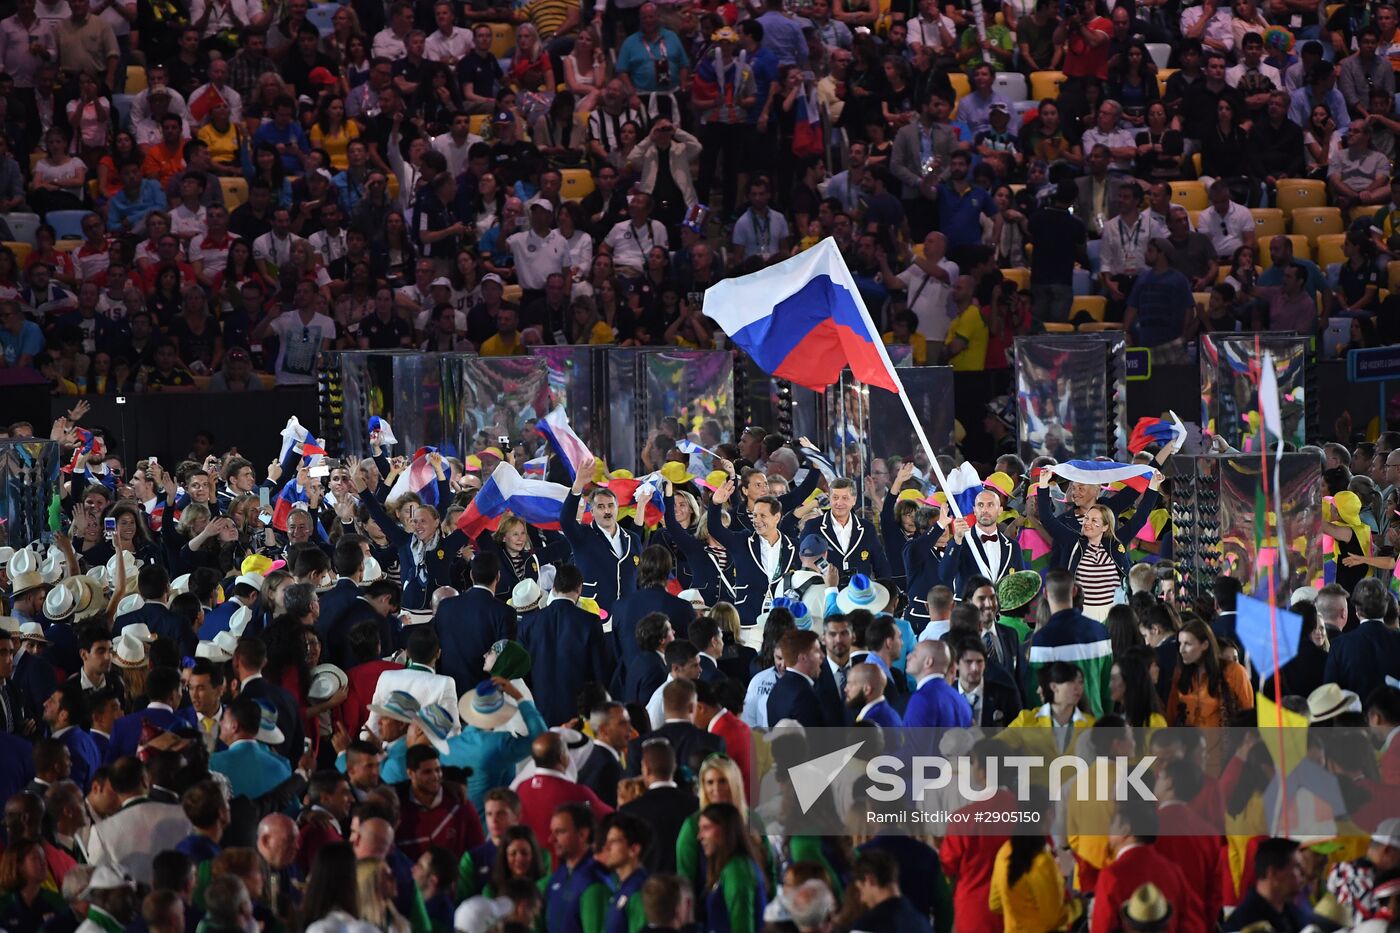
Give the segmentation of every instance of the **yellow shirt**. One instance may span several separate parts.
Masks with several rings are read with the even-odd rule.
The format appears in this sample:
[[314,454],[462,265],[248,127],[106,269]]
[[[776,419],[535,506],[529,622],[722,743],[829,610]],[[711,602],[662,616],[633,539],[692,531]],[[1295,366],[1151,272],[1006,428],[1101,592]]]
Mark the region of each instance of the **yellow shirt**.
[[493,335],[483,342],[478,352],[481,357],[508,356],[521,356],[527,354],[518,331],[513,336],[510,342],[505,341],[499,334]]
[[1008,888],[1007,884],[1008,870],[1012,850],[1011,842],[1002,845],[995,859],[989,894],[989,909],[1002,913],[1004,933],[1048,933],[1062,928],[1068,918],[1065,903],[1065,886],[1054,858],[1048,849],[1036,855],[1029,869]]
[[325,135],[318,124],[313,124],[310,134],[310,141],[313,147],[324,148],[330,156],[332,165],[336,171],[345,171],[348,167],[348,144],[361,135],[358,124],[353,121],[345,121],[339,133]]
[[955,371],[984,371],[989,337],[989,332],[979,306],[975,302],[966,307],[950,324],[945,342],[950,345],[954,338],[961,338],[968,344],[963,350],[950,358],[949,363]]
[[[913,332],[907,344],[913,348],[913,361],[915,365],[924,365],[927,361],[927,341],[921,333]],[[885,332],[882,336],[883,343],[887,346],[904,345],[899,343],[892,332]]]
[[236,166],[239,162],[239,129],[237,124],[230,122],[228,131],[221,133],[210,123],[200,128],[195,136],[208,145],[211,160],[216,163]]

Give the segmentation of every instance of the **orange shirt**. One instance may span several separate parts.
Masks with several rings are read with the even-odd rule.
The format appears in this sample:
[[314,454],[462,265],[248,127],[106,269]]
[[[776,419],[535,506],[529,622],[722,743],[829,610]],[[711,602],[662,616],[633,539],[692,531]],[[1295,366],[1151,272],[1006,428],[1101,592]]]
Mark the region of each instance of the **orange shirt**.
[[173,176],[184,170],[185,162],[183,155],[183,140],[175,151],[168,149],[163,141],[147,148],[141,172],[147,177],[156,178],[164,188]]

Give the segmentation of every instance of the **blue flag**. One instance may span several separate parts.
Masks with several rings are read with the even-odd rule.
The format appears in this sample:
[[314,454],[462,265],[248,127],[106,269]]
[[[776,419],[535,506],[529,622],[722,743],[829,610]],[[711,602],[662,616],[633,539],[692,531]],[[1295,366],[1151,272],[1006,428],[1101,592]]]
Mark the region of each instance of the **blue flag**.
[[[1237,600],[1236,632],[1243,648],[1257,670],[1266,678],[1271,675],[1273,664],[1273,636],[1270,628],[1275,624],[1268,602],[1241,594]],[[1297,655],[1302,625],[1302,617],[1279,607],[1275,612],[1277,629],[1278,663],[1280,668]]]

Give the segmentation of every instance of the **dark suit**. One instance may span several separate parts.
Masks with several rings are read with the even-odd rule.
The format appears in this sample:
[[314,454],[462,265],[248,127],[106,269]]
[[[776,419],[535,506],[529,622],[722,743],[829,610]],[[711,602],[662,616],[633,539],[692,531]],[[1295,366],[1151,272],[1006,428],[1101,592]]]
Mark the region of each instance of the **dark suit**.
[[[1074,215],[1087,225],[1099,212],[1093,198],[1093,179],[1088,175],[1075,180],[1078,193],[1073,209]],[[1109,173],[1105,178],[1104,187],[1103,218],[1105,222],[1119,214],[1118,190],[1127,179]]]
[[788,669],[775,683],[767,701],[768,722],[771,729],[782,720],[791,719],[808,728],[832,725],[811,681],[792,669]]
[[315,624],[316,631],[325,645],[330,646],[332,635],[342,635],[347,633],[340,624],[344,615],[358,599],[361,589],[352,579],[341,578],[327,591],[319,594],[320,612]]
[[698,656],[701,668],[700,680],[708,683],[723,684],[727,679],[725,674],[721,672],[715,660],[706,655],[702,654]]
[[597,747],[597,742],[577,774],[577,782],[592,789],[601,799],[611,807],[616,807],[618,783],[624,776],[622,765],[615,754],[604,748]]
[[729,572],[735,593],[735,605],[739,612],[743,626],[755,625],[767,599],[773,577],[779,577],[798,569],[799,563],[796,546],[790,537],[779,532],[778,572],[772,576],[764,569],[759,537],[752,532],[727,529],[723,526],[723,511],[720,506],[712,504],[709,510],[707,527],[710,534],[726,548],[729,558]]
[[115,620],[114,629],[119,633],[128,625],[144,622],[153,634],[166,638],[180,646],[181,650],[191,655],[198,640],[197,635],[181,618],[164,606],[153,602],[148,602],[139,609],[122,615]]
[[649,872],[676,872],[676,840],[684,823],[698,808],[698,801],[695,795],[683,788],[659,786],[648,789],[639,797],[621,807],[620,812],[631,814],[643,820],[652,830],[652,841],[643,855],[643,861]]
[[[1023,708],[1019,689],[1011,682],[1009,674],[994,662],[989,662],[984,671],[981,688],[981,699],[973,725],[989,728],[1005,728],[1013,721]],[[961,693],[961,687],[955,680],[952,685]]]
[[571,492],[566,498],[561,510],[560,524],[562,533],[573,549],[573,562],[580,570],[584,578],[583,596],[595,598],[600,607],[610,612],[620,598],[634,591],[636,584],[636,567],[639,562],[641,547],[640,537],[635,531],[619,526],[621,553],[616,553],[601,529],[593,525],[583,525],[578,520],[577,513],[580,496]]
[[486,677],[482,664],[487,651],[497,640],[515,638],[516,616],[514,609],[496,599],[492,591],[480,586],[474,586],[466,592],[441,603],[432,622],[438,635],[442,652],[438,668],[439,672],[453,678],[459,695],[464,694]]
[[532,661],[530,680],[536,706],[549,726],[561,725],[578,715],[577,697],[581,688],[590,681],[605,687],[614,666],[612,652],[606,640],[599,617],[566,599],[556,599],[543,609],[528,614],[520,621],[518,639],[530,654]]
[[270,703],[277,711],[278,726],[285,739],[282,745],[275,747],[276,751],[289,760],[294,769],[304,751],[304,728],[298,704],[288,691],[260,676],[241,685],[239,695]]
[[362,498],[375,522],[379,525],[390,542],[397,550],[403,586],[403,608],[411,611],[429,607],[432,591],[450,583],[452,565],[461,549],[470,545],[472,541],[460,530],[440,539],[436,548],[426,551],[421,574],[416,564],[413,549],[413,535],[403,529],[399,523],[388,516],[376,496],[367,495]]
[[838,567],[841,586],[846,585],[852,575],[859,573],[875,579],[888,579],[894,575],[880,538],[873,526],[852,515],[850,520],[853,524],[848,547],[842,550],[831,513],[827,512],[819,518],[810,519],[803,527],[798,540],[814,534],[825,540],[828,548],[827,559]]
[[1324,682],[1333,682],[1365,699],[1378,687],[1385,684],[1387,676],[1400,677],[1400,634],[1386,627],[1382,621],[1373,619],[1364,621],[1332,642],[1325,667]]
[[32,745],[26,739],[0,732],[0,794],[6,800],[25,788],[34,776]]
[[929,618],[927,603],[928,593],[933,587],[942,583],[942,561],[946,551],[936,546],[942,535],[942,530],[935,523],[930,530],[909,540],[903,551],[903,562],[906,570],[907,588],[910,604],[907,614],[916,633],[921,633]]
[[617,600],[611,610],[612,631],[610,639],[620,667],[619,677],[624,677],[627,664],[641,652],[635,633],[636,626],[641,619],[654,612],[660,612],[669,618],[677,638],[686,638],[689,623],[694,619],[694,611],[691,604],[672,595],[660,587],[640,588]]
[[[828,658],[822,666],[815,684],[815,691],[822,707],[827,726],[854,725],[855,711],[850,709],[846,702],[843,689],[832,666],[833,662]],[[854,653],[848,660],[848,670],[855,665]]]
[[[234,599],[229,599],[205,613],[203,622],[198,633],[198,639],[203,640],[211,640],[221,632],[229,630],[232,616],[242,604]],[[245,633],[249,632],[252,628],[253,619],[249,619],[249,627],[245,629]]]
[[[27,718],[37,718],[37,714],[57,688],[57,681],[53,667],[42,655],[36,655],[26,651],[15,660],[12,678],[6,688],[13,703],[17,696],[20,704],[16,710],[16,728]],[[0,731],[5,731],[4,723],[0,721]]]
[[1028,661],[1018,633],[1014,628],[997,622],[994,628],[1001,657],[988,655],[986,659],[990,668],[995,665],[1010,678],[1010,683],[1016,687],[1018,697],[1022,697],[1023,686],[1029,682]]
[[713,605],[716,600],[728,598],[727,588],[718,566],[706,547],[706,543],[681,526],[674,516],[673,498],[666,498],[665,503],[665,526],[654,532],[648,543],[664,545],[671,552],[676,569],[676,576],[683,588],[694,588],[700,591],[707,605]]
[[961,596],[964,582],[973,577],[985,575],[973,551],[982,556],[982,561],[992,573],[992,583],[996,582],[1010,572],[1023,569],[1022,551],[999,528],[995,533],[1000,543],[1000,554],[995,566],[989,561],[978,529],[974,527],[965,535],[961,545],[954,540],[949,542],[940,566],[940,577],[943,584],[951,587],[956,595]]
[[[403,626],[397,616],[383,616],[365,599],[359,598],[349,606],[341,620],[339,630],[347,636],[356,625],[367,620],[376,621],[380,631],[380,655],[388,656],[404,646]],[[343,669],[347,670],[360,662],[351,660]]]
[[[710,754],[726,752],[724,740],[720,737],[700,729],[689,722],[667,722],[644,737],[637,737],[628,744],[626,773],[630,776],[637,776],[641,774],[642,742],[662,738],[667,739],[676,755],[677,769],[688,768],[692,783],[698,776],[700,763]],[[677,783],[685,783],[677,776]]]
[[620,697],[622,702],[646,704],[657,688],[661,686],[669,675],[669,669],[665,663],[664,658],[656,652],[648,651],[641,654],[627,667],[626,678]]

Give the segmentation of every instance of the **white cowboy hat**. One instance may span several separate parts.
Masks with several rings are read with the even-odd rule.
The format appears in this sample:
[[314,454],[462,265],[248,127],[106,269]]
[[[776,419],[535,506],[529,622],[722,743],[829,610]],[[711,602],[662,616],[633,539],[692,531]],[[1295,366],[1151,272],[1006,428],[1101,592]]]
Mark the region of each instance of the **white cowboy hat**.
[[311,680],[308,690],[308,697],[313,701],[319,702],[328,700],[348,684],[348,679],[344,671],[334,664],[320,664],[311,670]]
[[40,623],[36,621],[31,621],[19,625],[19,633],[21,640],[39,642],[47,645],[49,642]]
[[403,610],[400,614],[401,625],[408,626],[424,624],[432,621],[435,616],[434,612],[430,610]]
[[140,610],[145,606],[145,600],[137,593],[130,593],[122,598],[118,603],[116,613],[117,617]]
[[227,631],[236,636],[241,637],[244,633],[248,624],[252,617],[252,610],[246,606],[239,606],[231,615],[229,621],[229,627]]
[[242,584],[249,586],[255,590],[261,592],[265,579],[264,574],[253,572],[239,574],[234,581],[235,586]]
[[365,557],[362,564],[361,583],[368,584],[376,581],[384,577],[384,572],[379,562],[372,555]]
[[123,633],[115,639],[113,645],[114,663],[121,667],[128,668],[140,668],[147,664],[146,643],[137,637]]
[[227,662],[232,658],[232,654],[226,651],[213,641],[201,641],[196,645],[195,659],[203,658],[218,663]]
[[75,595],[72,589],[65,586],[56,586],[48,592],[45,598],[43,610],[46,617],[52,621],[57,621],[69,618],[73,613],[75,605]]
[[518,582],[513,588],[507,604],[519,611],[528,611],[537,608],[543,598],[543,593],[537,581],[531,578],[527,578]]
[[1340,688],[1336,683],[1327,683],[1314,690],[1307,699],[1309,722],[1316,723],[1328,720],[1347,712],[1361,712],[1361,704],[1359,696],[1354,692]]
[[682,591],[678,594],[678,598],[690,604],[694,609],[703,610],[708,608],[701,593],[698,589],[691,588]]
[[188,591],[190,580],[190,574],[186,573],[178,577],[171,581],[169,589],[172,595],[184,594]]
[[494,682],[486,680],[481,682],[472,690],[462,696],[459,701],[459,713],[463,721],[483,731],[491,731],[502,726],[516,714],[516,703],[504,694]]
[[44,585],[45,582],[39,570],[37,555],[30,548],[21,548],[15,552],[8,564],[8,574],[10,578],[12,597],[17,597],[28,591]]
[[848,613],[858,609],[865,609],[875,614],[884,611],[890,602],[890,593],[886,587],[863,574],[854,574],[847,585],[837,595],[837,607],[843,613]]
[[67,564],[66,559],[62,553],[54,549],[50,549],[41,562],[40,571],[45,583],[55,584],[64,578],[67,570]]
[[146,623],[142,622],[135,622],[123,626],[120,631],[120,635],[129,636],[138,639],[144,643],[151,644],[156,640],[157,636],[150,631]]
[[107,585],[115,587],[116,574],[119,559],[125,566],[125,579],[127,588],[134,588],[140,568],[139,563],[130,551],[122,551],[113,555],[106,564],[105,568]]

